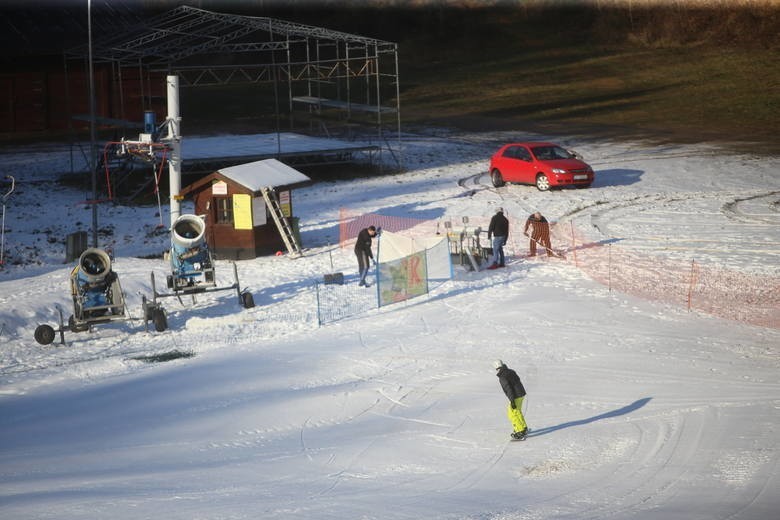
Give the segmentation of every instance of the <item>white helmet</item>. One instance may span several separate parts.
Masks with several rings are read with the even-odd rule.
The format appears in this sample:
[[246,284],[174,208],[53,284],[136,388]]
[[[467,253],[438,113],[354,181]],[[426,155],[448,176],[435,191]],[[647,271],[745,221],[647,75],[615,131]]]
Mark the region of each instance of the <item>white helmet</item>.
[[503,361],[499,359],[497,359],[494,363],[493,365],[495,370],[497,370],[504,366],[505,366]]

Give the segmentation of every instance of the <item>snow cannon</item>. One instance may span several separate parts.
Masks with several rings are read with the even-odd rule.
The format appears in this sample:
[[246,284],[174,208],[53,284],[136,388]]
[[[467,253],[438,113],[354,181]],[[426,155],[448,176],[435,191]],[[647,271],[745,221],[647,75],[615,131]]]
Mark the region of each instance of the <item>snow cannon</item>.
[[206,225],[203,219],[195,215],[186,214],[178,217],[172,226],[170,258],[172,273],[168,279],[168,287],[176,291],[214,286],[214,271],[212,259],[205,238]]
[[168,296],[176,296],[180,298],[180,294],[190,294],[195,302],[195,294],[212,291],[236,289],[241,306],[245,308],[255,307],[252,293],[240,289],[236,266],[233,262],[234,277],[235,281],[231,286],[217,287],[215,273],[214,262],[206,241],[206,225],[204,219],[197,215],[183,214],[175,220],[171,228],[171,248],[169,254],[171,272],[167,277],[167,286],[171,293],[161,293],[157,291],[154,274],[152,273],[152,283],[153,297],[151,301],[144,300],[144,312],[147,320],[153,320],[154,314],[162,309],[156,299]]
[[[113,295],[110,287],[117,275],[111,270],[111,259],[105,251],[93,247],[84,251],[80,257],[78,266],[71,273],[71,285],[74,301],[81,310],[84,317],[92,317],[104,315],[113,310]],[[80,314],[77,309],[76,315]]]
[[59,309],[60,328],[56,329],[46,324],[38,326],[35,331],[35,338],[38,343],[45,345],[54,341],[55,333],[59,331],[62,343],[64,343],[64,331],[80,332],[88,330],[91,325],[127,319],[124,295],[117,274],[113,271],[111,259],[103,249],[89,248],[82,253],[77,264],[70,273],[70,288],[74,311],[65,325],[62,310]]

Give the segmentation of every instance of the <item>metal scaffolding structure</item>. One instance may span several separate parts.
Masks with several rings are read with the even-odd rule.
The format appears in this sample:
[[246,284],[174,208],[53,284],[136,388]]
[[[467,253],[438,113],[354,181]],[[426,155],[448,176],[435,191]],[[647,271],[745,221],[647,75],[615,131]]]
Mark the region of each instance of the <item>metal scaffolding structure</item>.
[[[94,63],[110,65],[113,84],[119,84],[120,118],[125,111],[121,87],[123,70],[136,69],[140,78],[143,98],[149,95],[150,87],[143,93],[145,79],[152,73],[178,76],[180,87],[219,86],[261,84],[273,86],[273,108],[279,132],[283,115],[289,117],[290,129],[296,124],[295,118],[303,116],[311,124],[315,120],[320,134],[330,135],[329,124],[370,129],[363,132],[382,149],[389,151],[400,167],[400,98],[398,74],[398,51],[396,43],[271,18],[219,13],[182,5],[119,34],[96,39],[92,51]],[[66,68],[68,59],[84,59],[86,47],[78,47],[66,52]]]

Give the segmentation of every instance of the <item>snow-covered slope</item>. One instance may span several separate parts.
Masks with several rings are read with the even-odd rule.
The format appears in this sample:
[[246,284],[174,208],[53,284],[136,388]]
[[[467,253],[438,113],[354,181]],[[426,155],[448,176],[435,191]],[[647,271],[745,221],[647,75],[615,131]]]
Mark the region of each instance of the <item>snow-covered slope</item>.
[[[622,248],[654,258],[736,269],[777,284],[780,235],[778,158],[728,154],[711,147],[580,141],[558,137],[558,141],[579,151],[598,172],[594,188],[541,193],[525,185],[492,189],[484,173],[489,155],[500,143],[529,137],[520,133],[410,136],[405,139],[406,174],[320,183],[293,193],[307,251],[303,258],[269,257],[238,263],[241,282],[252,289],[257,307],[243,310],[232,292],[201,296],[195,304],[167,302],[170,330],[145,334],[142,323],[118,323],[67,336],[66,345],[39,346],[31,337],[37,323],[54,322],[56,303],[69,313],[68,272],[59,238],[75,229],[75,220],[89,221],[82,194],[46,183],[52,153],[40,154],[40,167],[15,155],[4,155],[4,173],[17,176],[17,192],[8,200],[6,245],[17,258],[29,250],[37,265],[7,265],[0,275],[0,517],[6,518],[185,519],[326,518],[579,519],[596,518],[768,519],[780,508],[778,456],[780,389],[780,331],[687,311],[682,304],[649,302],[610,290],[567,261],[523,258],[527,246],[516,224],[537,208],[553,221],[585,220],[594,240],[620,238]],[[456,266],[454,279],[424,297],[318,327],[312,285],[326,273],[342,270],[356,287],[353,253],[337,247],[339,208],[432,220],[489,217],[499,205],[515,220],[508,268],[471,274]],[[149,272],[166,273],[163,260],[135,259],[163,249],[168,238],[156,231],[157,208],[101,207],[101,223],[112,226],[117,265],[132,313],[139,316],[141,294],[149,294]],[[527,441],[510,443],[505,400],[491,366],[500,357],[520,374],[529,393],[525,413],[532,432]],[[174,351],[196,355],[165,363],[145,363],[143,357]],[[217,275],[228,284],[233,272],[223,265]]]

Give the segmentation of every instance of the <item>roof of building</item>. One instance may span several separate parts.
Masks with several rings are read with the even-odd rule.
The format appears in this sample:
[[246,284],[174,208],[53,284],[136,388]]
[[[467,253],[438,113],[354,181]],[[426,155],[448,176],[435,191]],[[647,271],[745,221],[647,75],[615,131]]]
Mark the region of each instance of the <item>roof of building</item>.
[[298,184],[310,181],[310,177],[275,159],[265,159],[257,161],[220,169],[217,173],[255,192],[267,187],[278,187]]

